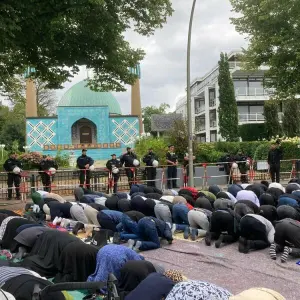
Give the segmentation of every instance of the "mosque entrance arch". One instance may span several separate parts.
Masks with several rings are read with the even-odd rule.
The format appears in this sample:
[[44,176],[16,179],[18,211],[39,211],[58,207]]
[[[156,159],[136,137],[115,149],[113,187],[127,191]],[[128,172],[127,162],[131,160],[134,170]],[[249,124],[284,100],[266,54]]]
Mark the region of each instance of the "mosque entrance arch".
[[91,121],[85,118],[82,118],[74,123],[72,126],[72,144],[90,144],[97,143],[97,128],[95,124]]

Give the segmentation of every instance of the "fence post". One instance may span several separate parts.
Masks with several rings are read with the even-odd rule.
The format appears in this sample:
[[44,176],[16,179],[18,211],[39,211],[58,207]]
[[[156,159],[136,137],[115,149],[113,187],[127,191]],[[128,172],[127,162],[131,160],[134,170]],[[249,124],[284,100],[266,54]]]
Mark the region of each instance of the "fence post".
[[162,167],[161,180],[161,189],[162,191],[165,190],[164,180],[166,179],[164,179],[165,175],[165,171],[164,167]]
[[31,175],[30,186],[31,184],[30,190],[30,194],[34,193],[36,191],[36,187],[35,182],[36,184],[36,179],[34,174]]
[[203,187],[206,188],[207,186],[208,181],[207,180],[207,164],[205,164],[207,163],[203,164],[204,171],[203,180]]

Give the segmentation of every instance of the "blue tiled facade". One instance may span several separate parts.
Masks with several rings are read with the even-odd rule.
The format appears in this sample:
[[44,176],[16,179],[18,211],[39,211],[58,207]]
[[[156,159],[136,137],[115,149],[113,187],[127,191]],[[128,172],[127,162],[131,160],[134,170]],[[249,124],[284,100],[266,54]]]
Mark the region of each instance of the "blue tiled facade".
[[[106,105],[102,107],[58,107],[57,112],[57,117],[49,118],[28,118],[26,125],[26,144],[30,147],[30,151],[36,151],[55,156],[59,148],[62,153],[66,153],[70,154],[71,150],[76,155],[80,155],[82,147],[87,147],[89,155],[96,160],[107,160],[113,152],[120,156],[126,146],[132,146],[135,138],[139,135],[139,126],[138,117],[134,116],[124,116],[120,115],[116,116],[109,114],[109,109]],[[92,145],[72,145],[72,125],[83,118],[93,122],[96,127],[97,133],[96,143]]]

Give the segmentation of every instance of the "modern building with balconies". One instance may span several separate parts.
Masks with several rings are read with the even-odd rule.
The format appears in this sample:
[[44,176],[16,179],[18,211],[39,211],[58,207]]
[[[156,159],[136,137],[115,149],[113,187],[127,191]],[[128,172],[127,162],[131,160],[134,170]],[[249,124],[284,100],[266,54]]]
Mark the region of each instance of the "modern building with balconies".
[[[267,68],[262,68],[256,71],[246,71],[241,69],[241,63],[238,58],[242,53],[238,51],[234,51],[228,54],[230,70],[234,85],[239,118],[239,124],[260,123],[264,123],[263,109],[265,101],[269,100],[275,89],[268,89],[263,86],[264,73]],[[218,84],[219,66],[217,65],[209,72],[201,78],[197,78],[191,83],[192,109],[194,132],[199,142],[214,142],[222,139],[219,133],[218,117],[219,97],[219,88]],[[186,100],[186,96],[176,103],[176,113],[180,113],[184,116],[187,117]]]

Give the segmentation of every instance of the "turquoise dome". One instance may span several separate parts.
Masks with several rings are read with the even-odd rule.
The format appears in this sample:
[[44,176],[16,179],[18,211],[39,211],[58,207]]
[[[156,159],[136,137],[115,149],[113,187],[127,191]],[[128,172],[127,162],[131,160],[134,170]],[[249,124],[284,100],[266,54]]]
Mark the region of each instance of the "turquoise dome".
[[94,107],[109,106],[109,114],[116,114],[120,115],[122,114],[120,106],[118,102],[111,92],[98,92],[92,91],[87,85],[86,87],[87,81],[82,81],[72,86],[67,92],[66,92],[58,103],[58,107]]

